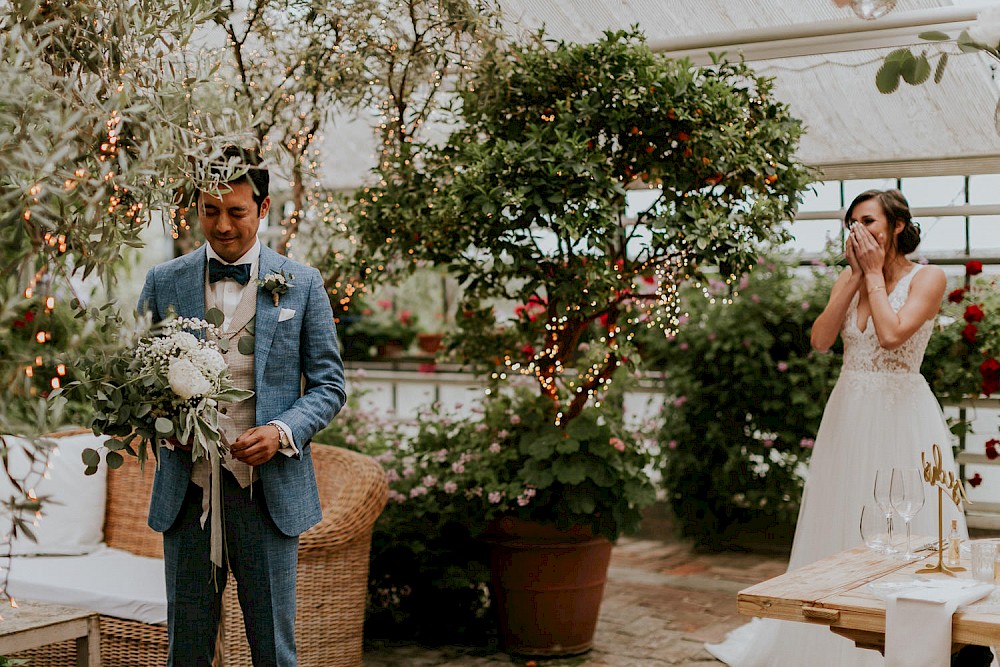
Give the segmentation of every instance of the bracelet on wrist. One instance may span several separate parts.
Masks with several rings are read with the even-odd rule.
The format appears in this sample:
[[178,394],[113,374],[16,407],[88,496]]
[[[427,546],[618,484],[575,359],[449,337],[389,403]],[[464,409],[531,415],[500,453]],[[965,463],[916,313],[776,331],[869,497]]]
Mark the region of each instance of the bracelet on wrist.
[[877,291],[881,290],[885,290],[885,286],[883,285],[877,285],[875,286],[867,289],[867,293],[870,294]]

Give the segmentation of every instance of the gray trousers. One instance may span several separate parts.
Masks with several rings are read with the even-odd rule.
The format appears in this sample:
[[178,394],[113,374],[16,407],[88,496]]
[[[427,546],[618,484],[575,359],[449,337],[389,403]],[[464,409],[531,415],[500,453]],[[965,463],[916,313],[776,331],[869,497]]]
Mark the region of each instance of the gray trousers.
[[294,635],[298,538],[286,536],[279,531],[267,512],[262,486],[258,481],[249,489],[242,489],[232,475],[223,470],[224,568],[211,565],[209,521],[203,529],[199,521],[203,491],[193,483],[189,485],[182,508],[174,525],[163,534],[168,616],[168,667],[211,667],[220,621],[222,594],[227,582],[227,564],[233,571],[254,667],[295,667],[297,663]]

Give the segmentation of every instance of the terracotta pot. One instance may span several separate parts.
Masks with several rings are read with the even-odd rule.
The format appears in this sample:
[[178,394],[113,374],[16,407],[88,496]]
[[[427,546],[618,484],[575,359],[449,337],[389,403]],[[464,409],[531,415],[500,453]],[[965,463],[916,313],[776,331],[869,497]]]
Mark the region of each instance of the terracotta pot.
[[553,526],[505,518],[489,532],[493,589],[504,643],[509,652],[522,655],[559,656],[581,654],[591,648],[609,565],[612,543],[604,537],[594,537],[584,530],[560,531]]
[[390,341],[388,342],[377,345],[377,356],[380,358],[397,358],[402,356],[405,350],[401,342],[395,341]]
[[417,344],[419,349],[424,353],[432,355],[437,353],[442,348],[443,334],[439,333],[417,333]]

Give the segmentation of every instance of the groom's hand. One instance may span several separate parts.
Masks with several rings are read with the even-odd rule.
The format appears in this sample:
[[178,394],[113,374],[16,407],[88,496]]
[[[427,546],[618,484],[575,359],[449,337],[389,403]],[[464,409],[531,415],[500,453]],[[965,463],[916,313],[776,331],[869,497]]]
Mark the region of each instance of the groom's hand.
[[274,425],[267,424],[249,429],[240,435],[230,446],[230,450],[234,458],[251,466],[259,466],[271,459],[279,449],[280,445],[279,432]]

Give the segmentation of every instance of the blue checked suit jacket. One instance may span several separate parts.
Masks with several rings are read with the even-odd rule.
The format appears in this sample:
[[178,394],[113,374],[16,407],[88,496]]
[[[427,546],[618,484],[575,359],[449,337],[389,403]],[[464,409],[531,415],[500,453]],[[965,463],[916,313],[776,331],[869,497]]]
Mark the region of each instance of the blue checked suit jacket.
[[[300,454],[294,458],[279,453],[258,469],[267,507],[279,531],[289,536],[299,535],[321,519],[321,509],[309,448],[311,436],[330,423],[346,401],[344,373],[330,304],[319,271],[288,259],[262,245],[259,266],[259,278],[281,271],[294,275],[293,287],[280,298],[280,307],[275,307],[271,294],[260,288],[257,299],[254,359],[254,383],[257,426],[276,419],[290,426]],[[139,299],[139,311],[149,311],[157,322],[166,316],[170,307],[181,317],[204,318],[207,251],[204,247],[150,269]],[[167,531],[177,517],[190,480],[192,463],[190,453],[162,447],[153,486],[148,523],[156,531]],[[279,323],[277,319],[282,308],[295,310],[294,317]]]

